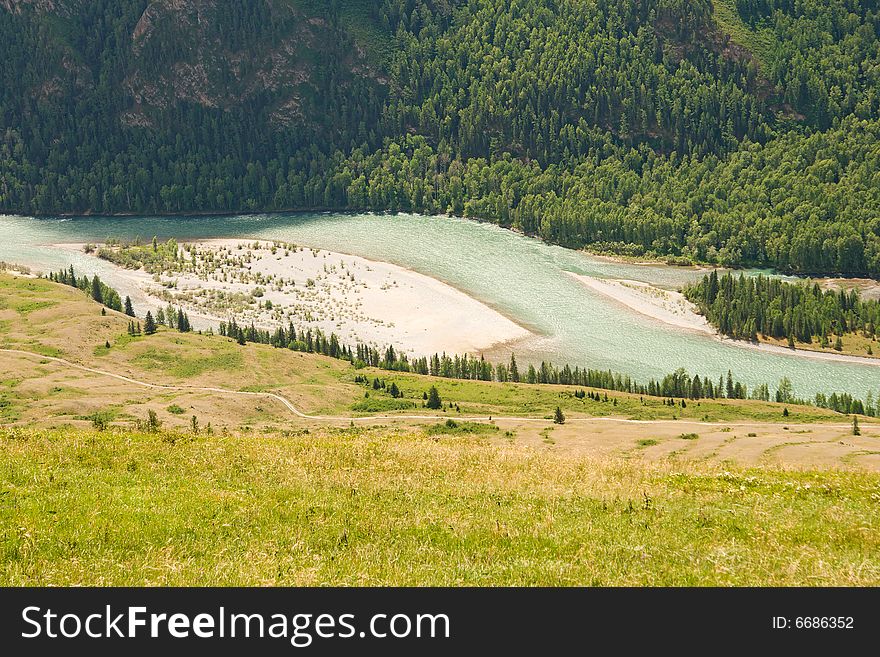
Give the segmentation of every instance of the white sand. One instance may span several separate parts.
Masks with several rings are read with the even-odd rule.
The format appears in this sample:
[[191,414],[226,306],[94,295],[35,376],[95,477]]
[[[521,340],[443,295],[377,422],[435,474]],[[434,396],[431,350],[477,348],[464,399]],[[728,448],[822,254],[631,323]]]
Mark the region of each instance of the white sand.
[[695,307],[679,292],[664,290],[639,281],[608,279],[603,279],[571,273],[569,274],[591,289],[626,306],[642,315],[650,317],[669,325],[714,335],[716,332],[706,319],[696,311]]
[[[270,329],[291,321],[299,328],[319,328],[327,334],[335,333],[343,344],[362,342],[382,347],[390,345],[419,356],[445,351],[449,353],[478,353],[495,345],[528,337],[531,333],[491,308],[447,284],[433,278],[387,263],[371,261],[360,257],[266,241],[233,239],[195,242],[184,256],[194,264],[194,270],[156,275],[115,267],[114,275],[137,287],[159,307],[168,303],[184,308],[192,318],[203,318],[214,324],[234,316],[237,322]],[[260,287],[262,296],[252,294]],[[80,245],[63,245],[81,250]]]
[[571,273],[571,275],[591,289],[619,303],[644,316],[650,317],[666,324],[707,334],[732,346],[772,353],[823,360],[855,363],[880,366],[880,359],[874,358],[801,349],[792,349],[776,345],[737,340],[720,335],[711,325],[681,293],[662,289],[639,281],[602,279]]

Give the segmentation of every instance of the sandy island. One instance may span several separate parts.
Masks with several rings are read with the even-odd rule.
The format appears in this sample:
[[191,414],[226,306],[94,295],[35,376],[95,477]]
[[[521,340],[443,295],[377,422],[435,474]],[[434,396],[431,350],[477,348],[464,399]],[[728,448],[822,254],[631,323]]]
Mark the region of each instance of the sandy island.
[[712,335],[717,333],[705,317],[696,312],[695,308],[681,293],[662,289],[643,282],[619,279],[603,279],[567,272],[573,277],[592,290],[604,296],[612,299],[645,316],[653,318],[665,324]]
[[638,314],[651,318],[668,325],[705,334],[732,346],[791,356],[880,366],[880,359],[843,354],[822,352],[804,349],[792,349],[776,345],[731,339],[718,333],[705,317],[698,313],[695,306],[684,297],[680,292],[665,290],[643,282],[628,280],[601,279],[569,272],[569,274],[590,289],[627,307]]
[[[225,239],[182,244],[179,250],[187,264],[184,271],[168,271],[156,274],[113,266],[115,275],[139,290],[157,308],[169,304],[183,308],[192,316],[216,324],[234,316],[237,322],[271,328],[291,322],[299,328],[319,328],[328,334],[335,333],[345,345],[360,342],[382,347],[390,345],[419,356],[438,352],[475,354],[498,344],[515,341],[531,335],[528,331],[484,304],[441,281],[396,265],[329,251],[264,240]],[[61,247],[82,251],[83,245],[66,244]]]

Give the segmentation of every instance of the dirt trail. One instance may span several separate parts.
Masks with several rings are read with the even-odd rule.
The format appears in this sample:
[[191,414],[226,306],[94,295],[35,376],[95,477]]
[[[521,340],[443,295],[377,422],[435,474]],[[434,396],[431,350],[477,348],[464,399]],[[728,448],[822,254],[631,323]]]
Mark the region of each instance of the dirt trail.
[[[53,362],[82,371],[119,380],[135,385],[151,389],[186,392],[208,392],[224,395],[267,398],[278,402],[299,419],[330,422],[358,422],[408,420],[444,420],[447,416],[435,415],[394,415],[344,416],[310,415],[297,408],[291,401],[279,394],[268,392],[237,391],[222,388],[187,385],[178,385],[156,384],[100,369],[88,367],[65,359],[17,349],[0,349],[0,353],[13,354]],[[594,422],[605,422],[644,425],[660,425],[669,424],[670,420],[639,420],[616,417],[568,417],[565,423]],[[778,426],[778,423],[742,422],[711,422],[680,419],[674,421],[675,426],[730,427]],[[456,417],[457,420],[470,421],[487,421],[494,420],[512,422],[532,422],[553,425],[552,419],[517,416],[493,416]],[[798,428],[836,428],[847,429],[852,426],[848,423],[798,423]]]

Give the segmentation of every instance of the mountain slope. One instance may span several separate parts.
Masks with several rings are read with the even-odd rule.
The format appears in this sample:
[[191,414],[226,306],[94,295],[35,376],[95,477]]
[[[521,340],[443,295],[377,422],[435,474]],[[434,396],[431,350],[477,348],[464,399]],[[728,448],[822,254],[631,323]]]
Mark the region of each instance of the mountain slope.
[[229,211],[324,207],[458,213],[498,222],[561,244],[619,253],[768,266],[794,272],[880,275],[880,199],[876,190],[878,109],[880,105],[880,16],[873,1],[756,1],[612,0],[333,1],[99,0],[95,2],[4,0],[0,5],[0,41],[7,65],[0,75],[0,208],[29,213]]

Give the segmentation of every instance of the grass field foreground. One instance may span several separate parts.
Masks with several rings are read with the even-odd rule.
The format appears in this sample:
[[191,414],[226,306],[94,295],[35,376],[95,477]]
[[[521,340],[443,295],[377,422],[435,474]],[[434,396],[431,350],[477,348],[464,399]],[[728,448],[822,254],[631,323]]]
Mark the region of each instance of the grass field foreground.
[[878,585],[880,575],[880,475],[771,469],[738,470],[704,464],[560,457],[515,445],[499,446],[476,434],[447,434],[441,429],[343,429],[294,432],[285,436],[247,437],[50,430],[0,429],[0,568],[6,585],[642,585]]

